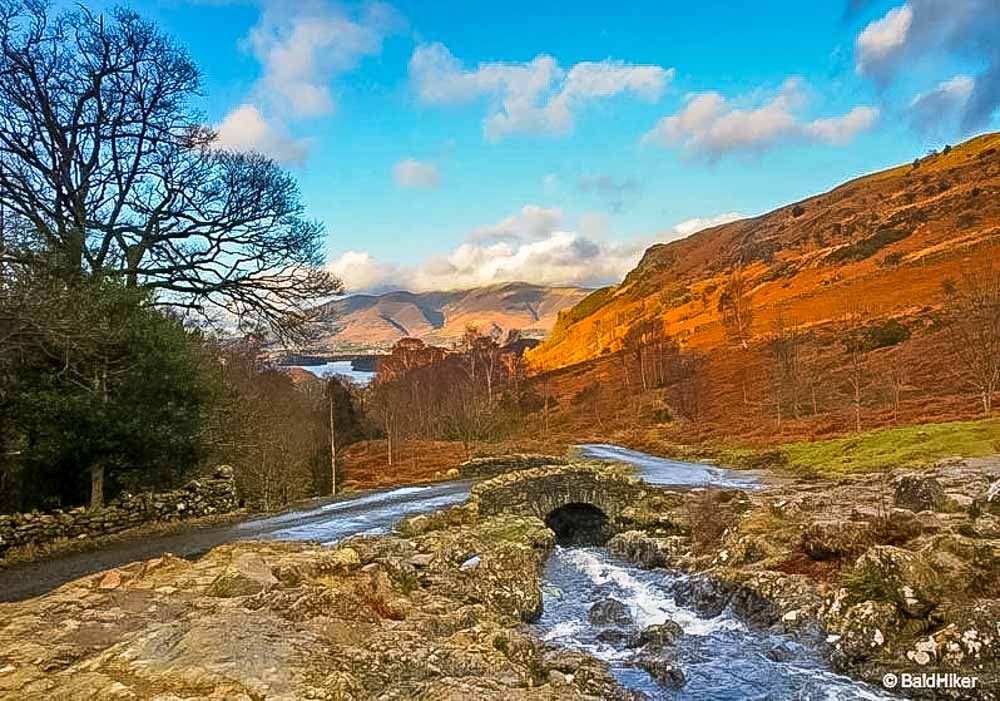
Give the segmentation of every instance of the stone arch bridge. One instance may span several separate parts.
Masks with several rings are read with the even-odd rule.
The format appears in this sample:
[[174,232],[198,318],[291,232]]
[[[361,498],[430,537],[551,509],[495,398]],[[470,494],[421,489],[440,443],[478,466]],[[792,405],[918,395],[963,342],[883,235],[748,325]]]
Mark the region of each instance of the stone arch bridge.
[[504,513],[538,517],[556,532],[558,541],[565,544],[586,544],[603,543],[614,531],[625,510],[646,495],[649,488],[642,480],[615,467],[585,464],[544,466],[504,474],[478,484],[472,489],[481,516],[489,516]]

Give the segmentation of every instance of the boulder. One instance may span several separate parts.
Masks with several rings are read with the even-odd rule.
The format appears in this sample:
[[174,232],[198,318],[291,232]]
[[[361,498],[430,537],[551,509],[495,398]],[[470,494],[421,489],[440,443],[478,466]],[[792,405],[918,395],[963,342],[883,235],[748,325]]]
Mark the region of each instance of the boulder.
[[629,625],[633,624],[633,619],[630,611],[627,605],[622,602],[612,598],[608,598],[598,602],[591,607],[588,614],[588,618],[591,623],[597,625]]
[[867,523],[856,521],[832,520],[821,520],[810,523],[801,536],[800,547],[811,559],[820,561],[858,555],[874,542],[873,528]]
[[902,613],[917,617],[925,616],[936,607],[941,593],[939,579],[940,575],[922,555],[895,546],[879,545],[871,548],[859,557],[847,575],[847,587],[856,601],[874,600],[894,604]]
[[711,618],[719,615],[727,608],[736,586],[709,575],[694,575],[679,581],[674,585],[673,592],[677,605],[695,609],[701,615]]
[[648,674],[660,686],[671,689],[680,689],[686,682],[686,678],[682,669],[670,658],[660,656],[644,655],[637,660],[636,665]]
[[612,555],[643,568],[666,567],[689,550],[690,539],[681,536],[659,537],[652,537],[640,531],[627,531],[616,535],[608,541],[607,548]]
[[838,618],[830,621],[830,628],[837,632],[832,641],[835,649],[833,657],[834,662],[842,668],[877,656],[881,653],[889,635],[893,634],[901,628],[900,616],[894,605],[887,602],[866,601],[847,608]]
[[623,645],[630,642],[632,636],[626,631],[614,628],[608,628],[599,632],[596,637],[598,641],[613,645]]
[[932,476],[920,475],[903,475],[896,480],[894,500],[896,506],[916,512],[927,510],[937,510],[943,507],[947,501],[947,496],[944,489],[938,480]]
[[781,663],[790,661],[796,657],[797,653],[794,645],[788,641],[784,641],[769,649],[765,654],[770,660]]
[[675,642],[684,632],[680,625],[673,621],[668,620],[663,623],[649,626],[631,635],[626,643],[628,648],[641,648],[660,649],[672,646]]

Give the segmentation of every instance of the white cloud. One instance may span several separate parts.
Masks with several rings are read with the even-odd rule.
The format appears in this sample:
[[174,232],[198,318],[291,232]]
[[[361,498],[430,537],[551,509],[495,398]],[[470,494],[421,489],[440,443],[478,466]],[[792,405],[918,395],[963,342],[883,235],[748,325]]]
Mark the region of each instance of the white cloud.
[[516,213],[507,217],[496,223],[476,228],[469,236],[469,240],[482,243],[537,241],[546,237],[561,226],[564,219],[563,212],[557,208],[547,208],[529,203]]
[[746,216],[738,212],[729,212],[709,217],[692,218],[681,222],[671,228],[669,235],[664,238],[659,236],[663,240],[672,240],[687,237],[701,230],[743,219]]
[[[957,83],[945,82],[919,96],[916,104],[909,105],[913,122],[918,129],[941,130],[942,123],[951,127],[955,116],[963,134],[987,127],[1000,106],[1000,1],[991,0],[910,0],[887,12],[883,17],[867,25],[857,38],[855,59],[858,73],[872,77],[883,88],[890,87],[899,76],[921,75],[925,69],[936,70],[942,65],[961,64],[979,66],[979,72]],[[943,111],[933,118],[934,109]]]
[[216,128],[218,135],[216,144],[219,148],[234,151],[255,151],[269,156],[278,161],[288,164],[300,164],[306,159],[307,147],[304,141],[294,139],[280,122],[267,120],[257,107],[249,104],[243,104],[230,111]]
[[293,3],[273,0],[267,3],[258,23],[250,31],[246,43],[261,64],[263,73],[257,86],[257,93],[271,101],[275,107],[299,116],[313,116],[329,113],[335,108],[330,86],[335,77],[352,69],[365,57],[380,54],[383,37],[398,25],[399,20],[392,7],[378,2],[367,3],[361,13],[353,17],[344,7],[321,0],[305,0]]
[[398,186],[406,188],[436,188],[440,181],[440,177],[437,169],[433,164],[409,158],[397,162],[392,168],[393,178]]
[[328,264],[328,269],[339,279],[343,281],[346,293],[353,293],[380,289],[388,282],[398,277],[398,268],[390,264],[380,262],[375,259],[366,251],[351,250],[342,254]]
[[845,145],[851,142],[857,134],[870,128],[878,119],[880,112],[878,108],[866,106],[853,107],[848,113],[838,117],[815,120],[803,126],[804,133],[819,141],[833,145]]
[[655,242],[680,238],[706,227],[740,218],[740,214],[732,213],[682,222],[665,234],[655,237],[618,241],[607,238],[607,217],[593,213],[580,217],[575,226],[568,226],[560,210],[527,205],[522,210],[494,224],[479,228],[449,252],[429,257],[412,266],[398,266],[379,262],[366,252],[349,251],[330,263],[330,269],[344,281],[349,292],[370,291],[376,292],[398,289],[421,291],[470,288],[501,282],[526,281],[539,284],[597,286],[620,282],[636,264],[647,247]]
[[859,74],[868,74],[879,69],[881,64],[892,57],[904,46],[913,21],[913,9],[907,4],[889,10],[886,15],[866,26],[856,39],[856,69]]
[[657,99],[668,81],[672,79],[675,70],[653,65],[636,65],[613,60],[577,63],[566,72],[551,56],[541,55],[526,63],[499,62],[483,63],[473,69],[466,69],[442,43],[417,46],[410,58],[409,71],[419,99],[426,104],[459,104],[487,95],[492,101],[484,121],[484,133],[488,140],[496,141],[517,132],[563,134],[573,130],[575,112],[589,101],[630,93],[648,100]]
[[855,135],[871,126],[880,114],[875,107],[856,107],[842,116],[802,122],[795,113],[803,108],[807,101],[804,82],[798,78],[788,78],[774,97],[759,106],[739,107],[735,105],[753,102],[753,98],[740,98],[732,102],[717,92],[704,92],[688,96],[686,106],[678,113],[661,119],[642,139],[643,143],[682,147],[689,155],[705,157],[714,160],[729,153],[740,151],[764,151],[783,141],[792,140],[814,141],[838,145],[848,143]]

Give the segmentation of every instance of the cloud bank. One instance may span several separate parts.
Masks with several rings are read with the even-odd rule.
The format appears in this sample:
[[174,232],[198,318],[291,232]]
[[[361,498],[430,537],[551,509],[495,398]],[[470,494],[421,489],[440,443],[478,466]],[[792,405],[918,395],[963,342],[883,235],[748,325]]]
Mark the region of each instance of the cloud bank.
[[[753,97],[743,97],[732,101],[714,91],[697,93],[688,96],[686,106],[676,114],[662,118],[642,139],[642,143],[679,147],[690,156],[714,161],[728,154],[739,152],[763,152],[781,143],[795,140],[840,145],[848,143],[859,133],[871,127],[880,115],[876,107],[859,106],[840,116],[809,121],[795,116],[807,103],[804,81],[794,77],[786,80],[776,95],[762,104],[754,104]],[[745,108],[736,105],[750,104]]]
[[409,61],[409,73],[418,98],[425,104],[448,105],[468,103],[485,96],[491,100],[483,125],[484,134],[488,140],[497,141],[516,133],[566,134],[573,130],[576,112],[589,102],[627,93],[648,100],[657,100],[675,70],[653,65],[638,65],[612,60],[578,63],[564,71],[552,56],[541,54],[528,63],[500,62],[483,63],[469,70],[440,42],[417,46]]
[[869,23],[858,36],[855,43],[855,64],[858,74],[872,78],[883,89],[893,84],[916,63],[926,62],[943,63],[970,59],[980,67],[978,74],[957,76],[916,97],[909,105],[912,119],[918,127],[925,125],[930,110],[939,109],[938,118],[943,119],[950,115],[957,116],[961,132],[966,133],[986,127],[1000,105],[1000,2],[993,0],[911,0],[891,9],[882,17]]
[[431,256],[412,266],[396,265],[379,261],[366,251],[347,251],[330,263],[329,269],[343,280],[348,292],[382,292],[393,290],[425,291],[472,288],[502,282],[525,281],[539,284],[595,287],[619,282],[636,264],[650,244],[684,237],[708,227],[742,218],[739,213],[727,213],[712,217],[688,220],[655,237],[619,241],[606,238],[606,221],[601,217],[584,217],[571,228],[561,210],[526,204],[520,211],[493,224],[475,229],[463,242],[445,254]]

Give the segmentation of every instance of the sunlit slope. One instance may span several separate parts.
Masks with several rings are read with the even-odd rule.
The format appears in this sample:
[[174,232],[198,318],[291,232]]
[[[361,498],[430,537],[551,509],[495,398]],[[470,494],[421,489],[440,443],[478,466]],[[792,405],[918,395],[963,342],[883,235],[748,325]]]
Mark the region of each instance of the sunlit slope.
[[725,342],[718,306],[720,294],[733,267],[741,264],[752,291],[755,335],[766,334],[777,312],[801,324],[821,323],[841,316],[849,305],[866,304],[874,314],[912,313],[941,303],[943,280],[959,275],[963,267],[991,258],[1000,262],[1000,133],[986,134],[915,162],[853,180],[827,192],[758,217],[710,228],[683,240],[652,246],[620,285],[592,293],[572,309],[562,313],[547,341],[530,353],[529,360],[538,369],[552,369],[593,359],[619,349],[626,330],[644,318],[663,318],[671,332],[693,347],[712,347]]

